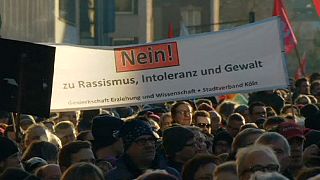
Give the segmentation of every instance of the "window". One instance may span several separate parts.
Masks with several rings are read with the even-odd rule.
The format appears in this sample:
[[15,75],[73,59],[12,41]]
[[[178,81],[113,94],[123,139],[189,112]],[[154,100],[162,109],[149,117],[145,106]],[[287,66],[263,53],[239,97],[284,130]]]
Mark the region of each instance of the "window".
[[137,0],[116,0],[116,13],[119,14],[137,14]]
[[66,22],[66,23],[74,25],[76,24],[76,0],[59,0],[59,18]]
[[136,37],[132,37],[134,38],[113,38],[112,41],[112,45],[115,46],[126,45],[133,44],[137,44],[138,42],[138,38]]
[[[192,6],[187,6],[189,7],[182,8],[181,11],[182,19],[186,26],[200,26],[201,24],[201,8]],[[200,33],[201,32],[201,28],[190,28],[189,31],[192,34],[196,33]]]

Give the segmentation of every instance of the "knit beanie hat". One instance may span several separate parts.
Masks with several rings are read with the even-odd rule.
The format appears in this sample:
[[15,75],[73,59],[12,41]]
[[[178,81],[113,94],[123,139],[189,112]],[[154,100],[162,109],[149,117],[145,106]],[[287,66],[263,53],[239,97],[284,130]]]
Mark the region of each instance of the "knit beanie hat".
[[48,164],[47,161],[39,157],[33,157],[31,158],[25,162],[24,163],[24,167],[25,171],[26,171],[33,174],[37,168],[41,167]]
[[19,152],[18,146],[13,141],[8,138],[0,136],[0,161],[4,161],[5,160],[12,155],[18,152]]
[[139,119],[125,122],[123,126],[120,131],[120,138],[121,136],[124,144],[124,150],[126,151],[131,145],[135,140],[141,136],[146,135],[150,135],[155,137],[156,139],[155,132],[153,132],[149,124],[146,122],[142,120],[137,120]]
[[119,138],[119,132],[124,122],[119,118],[110,115],[104,114],[105,115],[100,115],[96,116],[93,118],[92,129],[92,133],[94,138],[93,145],[94,149],[96,150],[100,148],[108,146],[114,144]]
[[194,133],[190,130],[184,127],[180,126],[175,126],[165,130],[163,133],[163,144],[165,151],[166,152],[168,156],[174,157],[176,153],[182,150],[186,144],[190,139],[194,138]]

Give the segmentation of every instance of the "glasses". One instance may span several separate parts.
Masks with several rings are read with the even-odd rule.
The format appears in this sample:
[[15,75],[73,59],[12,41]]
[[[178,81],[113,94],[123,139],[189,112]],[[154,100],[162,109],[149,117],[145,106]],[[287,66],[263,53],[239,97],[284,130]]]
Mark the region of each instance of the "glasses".
[[140,138],[135,140],[134,142],[139,145],[144,145],[148,142],[154,144],[156,143],[156,138],[152,137],[148,137],[150,138]]
[[182,111],[176,111],[176,113],[181,115],[188,116],[189,116],[193,113],[190,111],[186,111],[180,110]]
[[266,166],[258,165],[253,166],[248,169],[244,170],[241,174],[244,174],[248,172],[253,173],[258,172],[256,171],[269,172],[275,172],[279,171],[279,167],[280,169],[279,165],[275,164],[270,164]]
[[199,123],[195,126],[197,126],[201,128],[205,128],[203,127],[210,128],[211,126],[211,124],[203,123]]

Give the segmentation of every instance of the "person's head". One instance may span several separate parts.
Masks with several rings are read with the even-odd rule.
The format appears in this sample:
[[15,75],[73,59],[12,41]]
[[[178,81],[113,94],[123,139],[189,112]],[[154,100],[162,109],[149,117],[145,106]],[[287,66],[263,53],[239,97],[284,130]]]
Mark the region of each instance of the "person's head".
[[295,85],[296,91],[300,94],[310,94],[310,84],[307,78],[301,78],[297,80],[296,79]]
[[46,120],[41,123],[52,133],[54,133],[54,126],[55,124],[53,120]]
[[216,111],[209,111],[211,122],[211,133],[214,134],[215,134],[220,127],[221,127],[221,123],[222,119],[220,114]]
[[206,103],[201,103],[198,107],[197,105],[198,109],[197,107],[198,110],[203,110],[208,112],[214,110],[214,108],[208,104]]
[[30,173],[34,174],[36,170],[43,166],[49,164],[45,160],[39,157],[33,157],[28,160],[24,161],[23,164],[24,170]]
[[203,98],[201,99],[197,99],[195,103],[199,110],[199,106],[202,104],[206,104],[212,108],[213,106],[212,102],[211,101],[211,100]]
[[290,113],[295,115],[297,115],[295,116],[300,115],[300,110],[297,106],[289,104],[285,104],[285,105],[281,110],[281,114],[286,114]]
[[274,116],[276,117],[271,117],[267,118],[263,125],[263,129],[267,130],[265,131],[269,131],[271,130],[280,124],[286,121],[283,117],[279,116]]
[[187,161],[184,165],[182,172],[182,178],[185,180],[204,179],[212,179],[213,177],[213,172],[218,164],[220,164],[220,161],[216,156],[207,154],[198,154],[191,159]]
[[27,130],[29,126],[33,125],[31,124],[36,124],[35,120],[34,119],[31,115],[21,114],[20,117],[20,126],[23,132]]
[[185,163],[185,162],[193,157],[196,153],[199,148],[197,143],[194,137],[195,137],[194,133],[190,130],[184,127],[180,126],[174,126],[164,131],[163,136],[163,144],[166,154],[168,158],[177,162]]
[[62,121],[58,123],[57,123],[54,127],[55,134],[58,136],[61,141],[62,145],[64,145],[68,143],[72,142],[76,140],[76,132],[74,124],[69,121]]
[[199,148],[197,149],[196,153],[208,153],[209,151],[208,144],[205,142],[207,142],[207,138],[205,134],[203,133],[199,127],[193,126],[189,126],[185,127],[187,128],[193,132],[194,133],[194,137],[196,142],[197,143]]
[[62,144],[61,141],[58,136],[52,133],[49,133],[49,137],[48,135],[49,139],[48,142],[52,143],[53,144],[57,147],[59,148],[57,149],[61,149],[62,148]]
[[0,174],[7,168],[11,167],[22,168],[20,161],[19,149],[18,148],[17,144],[11,140],[5,137],[0,136]]
[[261,102],[254,102],[250,104],[249,107],[250,122],[254,123],[258,120],[256,119],[263,118],[267,118],[266,106]]
[[247,123],[243,125],[240,127],[240,132],[248,128],[254,128],[258,129],[259,128],[256,123]]
[[[99,115],[93,118],[92,129],[92,134],[94,139],[93,144],[93,149],[96,155],[98,154],[99,150],[102,150],[106,148],[110,150],[117,156],[122,154],[124,150],[123,144],[122,141],[119,136],[120,130],[123,125],[124,122],[119,118],[109,115],[103,114],[105,115]],[[97,157],[98,159],[101,157]]]
[[160,125],[160,130],[163,131],[170,127],[171,127],[172,123],[173,119],[172,121],[171,113],[169,112],[165,113],[163,113],[160,118],[159,127]]
[[222,103],[218,105],[217,110],[221,116],[223,121],[226,121],[228,117],[232,114],[237,106],[237,103],[236,103],[232,101],[226,101],[222,102]]
[[62,175],[61,180],[89,180],[87,179],[94,180],[103,180],[105,179],[103,173],[98,167],[91,163],[81,162],[77,163],[76,163],[69,167]]
[[242,115],[245,119],[246,124],[247,123],[250,122],[249,112],[249,108],[248,106],[244,104],[240,104],[239,107],[238,105],[234,111],[234,113],[238,113]]
[[305,106],[303,105],[311,104],[311,100],[310,99],[307,95],[302,94],[300,95],[294,100],[294,104],[296,105],[300,105]]
[[59,113],[59,117],[57,118],[59,122],[64,121],[69,121],[73,123],[76,128],[79,117],[80,113],[77,111],[71,111],[69,112],[61,112]]
[[232,150],[233,154],[236,154],[239,149],[254,144],[254,143],[258,137],[264,133],[264,131],[260,129],[252,128],[248,128],[238,133],[238,134],[234,139],[233,143],[232,144]]
[[267,132],[263,134],[256,140],[255,144],[260,144],[268,146],[274,150],[275,154],[276,155],[281,166],[281,171],[283,171],[287,169],[290,155],[290,146],[288,142],[285,137],[284,138],[281,134],[274,132]]
[[267,117],[277,116],[277,113],[272,106],[266,106]]
[[93,134],[92,136],[92,131],[90,130],[87,130],[79,132],[76,138],[76,140],[87,141],[93,141],[94,139]]
[[303,150],[305,138],[303,133],[303,129],[298,125],[294,123],[286,122],[279,124],[277,128],[274,130],[284,136],[288,141],[290,146],[291,153],[290,160],[290,164],[289,166],[294,168],[298,168],[302,167],[303,163]]
[[234,113],[230,115],[227,120],[226,127],[226,131],[227,129],[228,133],[234,137],[238,134],[241,126],[245,124],[245,120],[243,116],[241,114],[237,113]]
[[4,131],[4,137],[6,137],[14,141],[16,140],[16,136],[13,125],[10,125],[6,126],[6,127]]
[[225,153],[230,153],[231,149],[231,145],[233,141],[233,137],[226,131],[223,130],[219,132],[214,136],[213,143],[213,154],[218,155]]
[[61,171],[59,165],[55,164],[47,164],[49,165],[45,165],[41,167],[36,170],[35,175],[43,180],[59,180],[61,176]]
[[315,72],[311,74],[310,74],[308,78],[310,83],[314,82],[312,81],[320,80],[320,73],[319,72]]
[[312,95],[316,96],[314,97],[319,97],[320,95],[320,80],[315,80],[317,81],[313,81],[311,84],[310,90]]
[[303,106],[300,111],[301,115],[306,118],[308,118],[316,115],[319,111],[319,109],[317,105],[313,104],[309,104],[304,106]]
[[280,165],[278,161],[276,156],[271,148],[267,146],[261,145],[253,145],[238,150],[236,161],[237,171],[238,176],[240,180],[248,180],[252,174],[258,171],[267,172],[279,172],[280,168]]
[[192,114],[193,110],[191,105],[188,102],[184,101],[179,101],[175,103],[174,103],[171,108],[171,114],[173,121],[173,123],[175,123],[183,125],[191,125],[192,121]]
[[40,124],[33,124],[26,130],[25,134],[24,143],[24,147],[28,147],[33,141],[48,141],[49,139],[49,132],[44,125]]
[[120,137],[122,138],[124,146],[124,152],[138,165],[144,164],[145,165],[150,165],[150,163],[154,160],[155,156],[156,148],[155,146],[157,139],[155,135],[155,132],[152,131],[151,127],[146,121],[136,118],[137,119],[132,119],[125,122],[123,126],[120,130]]
[[318,103],[318,99],[313,95],[309,94],[310,95],[307,95],[310,100],[311,103],[313,104],[317,104]]
[[63,172],[73,164],[79,162],[87,162],[94,163],[95,159],[94,155],[91,148],[91,144],[89,142],[85,141],[74,141],[63,146],[58,155],[58,163],[62,172]]
[[202,132],[207,133],[205,134],[210,134],[211,132],[211,122],[210,115],[207,111],[201,110],[197,111],[195,111],[193,115],[193,121],[194,125],[200,128],[201,128]]
[[10,167],[9,166],[0,176],[0,180],[41,180],[35,176],[34,175],[27,172],[20,168]]
[[218,165],[215,170],[214,173],[214,179],[217,180],[238,180],[237,172],[236,163],[235,161],[229,161]]
[[49,163],[57,163],[58,152],[59,150],[57,146],[49,142],[43,141],[35,141],[31,143],[24,152],[22,156],[22,161],[26,161],[33,157],[39,157],[45,160]]
[[150,170],[146,170],[143,174],[136,178],[136,180],[159,180],[157,179],[164,180],[178,180],[178,177],[175,176],[170,174],[165,170],[154,170],[148,169]]

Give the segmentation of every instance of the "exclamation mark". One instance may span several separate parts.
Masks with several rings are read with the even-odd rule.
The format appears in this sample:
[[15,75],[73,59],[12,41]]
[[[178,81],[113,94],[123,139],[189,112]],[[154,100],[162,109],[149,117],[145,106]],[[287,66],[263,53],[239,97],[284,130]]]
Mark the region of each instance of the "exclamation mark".
[[170,61],[173,61],[172,52],[172,48],[170,43],[168,46],[168,56]]

